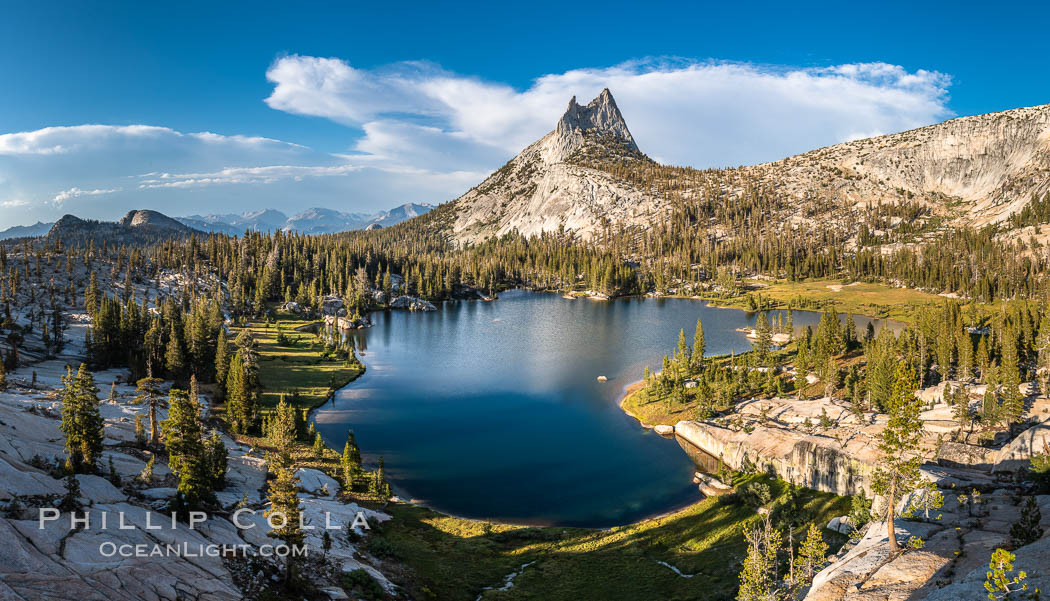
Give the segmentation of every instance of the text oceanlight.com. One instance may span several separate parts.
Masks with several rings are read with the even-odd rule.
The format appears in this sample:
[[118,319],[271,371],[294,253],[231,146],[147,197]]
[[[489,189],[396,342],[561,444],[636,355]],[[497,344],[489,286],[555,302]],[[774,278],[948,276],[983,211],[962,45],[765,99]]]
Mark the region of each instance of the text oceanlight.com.
[[99,545],[99,553],[105,557],[117,556],[126,558],[175,557],[191,558],[196,557],[228,557],[233,555],[246,556],[256,555],[266,557],[307,556],[307,547],[303,545],[286,545],[282,544],[254,546],[247,544],[193,544],[186,542],[179,544],[119,544],[111,542],[104,542]]

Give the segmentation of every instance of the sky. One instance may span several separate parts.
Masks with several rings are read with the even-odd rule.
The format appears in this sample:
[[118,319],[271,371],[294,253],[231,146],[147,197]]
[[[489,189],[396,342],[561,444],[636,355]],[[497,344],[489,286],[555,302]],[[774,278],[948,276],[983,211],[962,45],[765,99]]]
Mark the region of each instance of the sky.
[[291,214],[315,205],[350,212],[372,212],[408,202],[441,203],[455,198],[553,127],[573,95],[585,103],[609,86],[641,150],[660,162],[704,168],[759,163],[847,140],[909,129],[951,118],[1050,102],[1050,5],[1043,3],[660,3],[452,3],[18,2],[0,0],[0,228],[56,219],[64,214],[114,220],[130,209],[149,208],[177,216],[275,208]]

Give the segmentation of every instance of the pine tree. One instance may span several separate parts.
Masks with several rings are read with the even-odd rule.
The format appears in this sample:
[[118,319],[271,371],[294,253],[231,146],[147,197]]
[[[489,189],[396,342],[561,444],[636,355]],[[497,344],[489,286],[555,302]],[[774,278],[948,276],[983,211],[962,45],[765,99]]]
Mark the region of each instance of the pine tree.
[[66,466],[71,473],[87,473],[95,471],[97,461],[103,451],[104,421],[98,410],[97,388],[92,377],[85,364],[81,364],[76,375],[69,367],[63,378],[62,400],[63,404],[61,428],[65,438],[65,449],[68,456]]
[[821,370],[821,379],[824,385],[825,392],[825,396],[830,399],[839,385],[839,370],[838,365],[833,357],[828,356],[826,361]]
[[226,418],[234,432],[243,434],[247,429],[246,409],[245,404],[244,373],[242,356],[239,351],[234,354],[230,364],[225,383],[225,398]]
[[384,501],[388,500],[391,495],[390,487],[385,478],[385,467],[383,457],[379,457],[378,466],[373,473],[369,493]]
[[160,394],[159,387],[164,381],[161,379],[152,377],[152,369],[148,365],[147,372],[147,377],[138,380],[136,387],[137,397],[136,395],[135,402],[140,404],[145,403],[148,408],[150,427],[150,433],[149,442],[156,445],[159,441],[159,423],[157,417],[157,406]]
[[857,342],[857,333],[856,326],[853,314],[851,312],[847,317],[846,323],[843,331],[844,345],[846,351],[852,350],[855,346]]
[[145,446],[146,441],[145,430],[143,420],[141,413],[136,413],[134,417],[134,432],[136,444],[141,447]]
[[764,363],[772,346],[772,332],[766,314],[763,312],[758,315],[756,326],[756,338],[754,344],[754,349],[759,361]]
[[[268,532],[268,536],[279,539],[290,547],[301,545],[304,539],[304,534],[300,528],[301,516],[300,502],[297,493],[299,482],[291,465],[277,465],[275,472],[275,479],[271,481],[268,493],[269,506],[264,515],[271,520],[274,528]],[[289,554],[286,561],[285,581],[286,585],[295,581],[296,577],[295,573],[297,561],[294,554]]]
[[987,374],[988,370],[991,365],[991,360],[987,340],[988,337],[981,335],[978,341],[976,356],[977,365],[980,371],[981,379],[982,383],[987,383]]
[[0,361],[0,392],[6,392],[8,389],[8,384],[6,378],[6,370],[3,364],[3,361]]
[[[1023,570],[1011,577],[1014,567],[1015,555],[1001,548],[997,548],[993,551],[986,576],[985,588],[988,593],[987,597],[992,601],[1017,596],[1013,593],[1027,591],[1028,585],[1023,581],[1028,577]],[[1033,598],[1038,600],[1038,595]]]
[[343,474],[344,487],[350,489],[361,473],[362,469],[361,464],[361,455],[355,441],[353,432],[348,430],[347,439],[341,459],[341,466]]
[[959,330],[957,345],[958,363],[958,378],[964,381],[969,380],[973,375],[974,360],[973,353],[973,345],[971,336],[967,330],[964,328]]
[[694,336],[693,346],[691,356],[694,370],[701,370],[703,366],[706,349],[706,342],[701,319],[698,318]]
[[972,424],[970,409],[969,397],[964,386],[959,386],[954,388],[952,394],[951,403],[953,407],[953,417],[962,428],[966,427]]
[[182,348],[181,333],[173,320],[171,327],[168,344],[165,353],[165,367],[167,371],[173,378],[177,379],[182,376],[185,368],[185,358]]
[[894,527],[894,515],[897,501],[917,486],[920,479],[920,444],[922,435],[921,402],[916,396],[917,384],[915,373],[909,362],[903,361],[896,368],[892,393],[887,407],[888,421],[881,434],[881,439],[878,446],[883,455],[883,462],[876,470],[874,486],[876,492],[887,496],[887,525],[891,553],[896,554],[900,549]]
[[226,484],[226,475],[228,464],[227,450],[218,431],[213,431],[206,442],[208,462],[208,466],[212,488],[216,490],[222,490]]
[[940,322],[937,335],[934,343],[937,360],[938,373],[942,382],[950,378],[952,364],[955,351],[955,338],[952,334],[952,323],[947,315]]
[[216,342],[215,359],[215,369],[217,388],[218,391],[225,391],[226,377],[230,367],[230,350],[224,328],[220,327]]
[[1024,413],[1024,401],[1019,389],[1021,382],[1018,363],[1018,355],[1015,335],[1011,329],[1003,332],[1001,353],[1002,361],[1000,369],[1000,379],[1002,387],[1001,409],[998,416],[1005,426],[1018,422]]
[[252,386],[252,377],[245,361],[246,352],[242,349],[238,349],[232,359],[227,377],[226,407],[227,418],[236,433],[246,433],[255,422],[257,415],[257,389]]
[[892,392],[894,380],[894,366],[898,363],[895,345],[896,341],[888,328],[884,328],[879,334],[874,343],[869,346],[867,380],[871,403],[881,411],[885,411]]
[[297,410],[282,399],[278,404],[271,418],[268,430],[268,439],[275,449],[268,461],[277,466],[291,466],[293,462],[291,455],[295,444],[297,440],[296,417]]
[[1039,327],[1035,339],[1035,350],[1037,354],[1037,370],[1040,388],[1044,395],[1050,395],[1050,310],[1043,310]]
[[677,343],[675,359],[684,367],[689,366],[690,349],[686,342],[686,338],[684,333],[684,329],[680,329]]
[[816,568],[825,562],[828,546],[824,541],[819,527],[815,524],[811,523],[808,530],[806,538],[802,543],[799,551],[798,562],[805,575],[805,583],[813,582],[812,581]]
[[780,587],[780,581],[778,573],[778,557],[783,541],[782,533],[772,528],[768,515],[767,515],[763,526],[745,530],[744,536],[748,543],[748,549],[740,576],[740,585],[736,600],[741,601],[778,601],[788,597]]
[[65,487],[66,491],[60,503],[58,508],[63,511],[69,512],[73,512],[79,509],[80,505],[79,499],[81,496],[81,491],[79,481],[72,472],[67,475],[65,482]]
[[1044,532],[1040,525],[1042,517],[1040,508],[1036,502],[1035,497],[1030,496],[1026,498],[1025,506],[1022,509],[1019,521],[1012,525],[1010,532],[1011,540],[1014,547],[1021,547],[1032,543],[1042,538]]
[[169,457],[169,467],[178,480],[177,490],[182,500],[188,508],[198,507],[202,501],[213,499],[212,483],[213,476],[210,470],[210,458],[204,444],[202,427],[199,420],[200,414],[200,404],[183,390],[172,388],[169,394],[168,418],[162,422],[161,427]]
[[315,433],[313,444],[313,451],[316,456],[323,459],[325,452],[326,448],[327,448],[320,434],[321,433]]
[[84,293],[84,301],[85,309],[89,316],[94,317],[96,310],[97,312],[100,293],[97,278],[95,271],[91,271],[89,277],[89,282]]

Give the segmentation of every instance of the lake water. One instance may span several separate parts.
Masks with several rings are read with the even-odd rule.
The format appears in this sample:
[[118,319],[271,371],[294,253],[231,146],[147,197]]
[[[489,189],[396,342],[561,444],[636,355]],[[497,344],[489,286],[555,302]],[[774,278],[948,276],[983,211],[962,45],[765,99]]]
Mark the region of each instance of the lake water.
[[[658,370],[662,356],[673,352],[679,330],[684,328],[690,345],[697,318],[703,319],[708,355],[748,350],[751,346],[739,328],[753,325],[757,315],[686,299],[567,300],[555,294],[508,291],[495,302],[470,301],[446,303],[431,313],[383,312],[373,314],[374,327],[351,332],[367,371],[363,376],[338,392],[332,402],[314,412],[316,427],[330,446],[341,451],[350,427],[369,466],[382,456],[395,494],[456,516],[529,524],[603,527],[624,524],[680,508],[702,498],[692,480],[694,464],[676,442],[644,429],[616,405],[627,385],[641,378],[645,364]],[[795,311],[794,325],[816,324],[820,314]],[[860,333],[869,320],[856,317]]]

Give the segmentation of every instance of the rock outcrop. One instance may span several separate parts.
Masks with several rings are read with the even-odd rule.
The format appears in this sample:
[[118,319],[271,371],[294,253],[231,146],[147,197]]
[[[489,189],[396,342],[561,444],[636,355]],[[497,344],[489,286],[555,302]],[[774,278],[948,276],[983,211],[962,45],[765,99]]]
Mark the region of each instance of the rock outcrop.
[[714,457],[720,457],[731,469],[740,470],[748,464],[761,471],[773,471],[781,478],[796,485],[841,495],[863,494],[871,493],[872,466],[862,460],[870,451],[870,441],[865,441],[862,447],[849,450],[841,447],[832,439],[823,436],[795,434],[776,428],[757,428],[751,432],[737,431],[712,424],[681,420],[675,427],[676,435]]
[[1015,471],[1019,468],[1027,467],[1033,454],[1045,452],[1050,452],[1050,418],[1028,428],[996,452],[992,460],[995,471]]
[[[796,485],[841,495],[872,494],[872,477],[881,457],[877,442],[886,422],[886,416],[869,413],[857,416],[844,401],[821,398],[806,400],[792,398],[753,399],[737,405],[735,413],[726,417],[704,421],[680,421],[675,427],[676,436],[712,456],[723,460],[730,468],[740,469],[746,465],[774,472],[783,479]],[[918,395],[932,404],[920,414],[924,423],[923,452],[931,479],[942,479],[954,471],[982,472],[988,475],[995,466],[1011,470],[1028,461],[1032,453],[1041,451],[1047,436],[1047,423],[1035,426],[998,450],[951,439],[960,428],[952,418],[952,407],[940,402],[943,384],[920,391]],[[1032,413],[1042,407],[1033,405]]]
[[[1000,490],[982,495],[978,504],[960,504],[960,494],[966,495],[970,489],[941,489],[945,504],[927,519],[898,519],[894,525],[899,542],[914,536],[923,540],[923,547],[890,558],[886,522],[873,522],[857,543],[840,554],[831,564],[816,575],[804,601],[951,601],[984,599],[987,595],[984,585],[989,559],[995,548],[1010,546],[1010,527],[1019,519],[1020,509],[1013,492]],[[1016,550],[1015,569],[1029,572],[1029,586],[1046,589],[1050,582],[1050,572],[1044,568],[1050,565],[1050,535]],[[1042,528],[1050,533],[1050,496],[1035,497],[1042,510]]]
[[410,311],[436,311],[437,307],[428,301],[411,296],[404,295],[394,298],[389,304],[389,307],[395,309],[406,309]]

